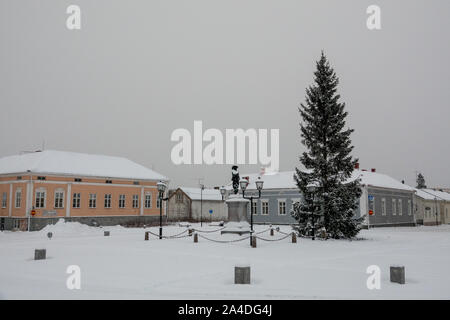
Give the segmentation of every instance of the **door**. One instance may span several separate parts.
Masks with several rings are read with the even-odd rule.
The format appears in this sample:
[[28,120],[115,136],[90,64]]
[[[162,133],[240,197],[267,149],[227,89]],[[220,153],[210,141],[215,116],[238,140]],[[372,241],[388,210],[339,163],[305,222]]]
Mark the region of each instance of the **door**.
[[4,231],[5,227],[5,218],[1,218],[0,221],[0,231]]

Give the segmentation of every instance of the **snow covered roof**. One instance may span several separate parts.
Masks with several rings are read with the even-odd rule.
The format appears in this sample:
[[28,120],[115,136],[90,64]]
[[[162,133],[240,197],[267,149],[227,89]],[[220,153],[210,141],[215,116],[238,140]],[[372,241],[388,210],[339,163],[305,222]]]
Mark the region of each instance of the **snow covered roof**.
[[125,158],[119,157],[108,156],[50,150],[28,153],[0,158],[0,174],[16,174],[29,172],[33,173],[46,174],[101,177],[143,180],[168,180],[166,177],[132,161]]
[[357,178],[358,176],[361,180],[361,184],[374,187],[378,187],[394,189],[410,191],[416,191],[411,187],[385,174],[375,172],[359,170],[354,170],[352,174],[352,178]]
[[214,201],[222,201],[222,196],[219,190],[213,189],[203,189],[202,193],[200,188],[182,187],[179,188],[184,192],[193,200],[201,200],[199,199]]
[[436,200],[434,199],[441,200],[450,201],[450,194],[446,192],[438,191],[430,189],[415,189],[416,191],[417,196],[418,196],[423,199],[428,200]]
[[[294,171],[283,171],[285,172],[267,173],[262,175],[258,174],[241,174],[240,178],[249,177],[249,184],[247,189],[254,190],[256,189],[255,181],[259,176],[264,182],[263,189],[293,189],[297,188],[294,178]],[[375,172],[358,170],[354,170],[352,176],[349,180],[360,178],[362,184],[369,186],[386,188],[403,190],[414,191],[414,188],[404,184],[397,180],[387,175]],[[232,188],[231,183],[225,187],[229,190]]]

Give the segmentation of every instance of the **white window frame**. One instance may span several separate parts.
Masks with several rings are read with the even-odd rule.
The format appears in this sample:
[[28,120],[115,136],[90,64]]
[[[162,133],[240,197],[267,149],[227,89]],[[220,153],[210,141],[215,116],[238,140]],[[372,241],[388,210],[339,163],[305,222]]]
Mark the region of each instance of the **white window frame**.
[[135,208],[139,208],[139,195],[135,194],[132,197],[132,208],[137,209]]
[[384,198],[381,198],[381,212],[382,216],[386,216],[386,198],[382,197]]
[[145,193],[144,204],[144,208],[147,209],[151,209],[152,207],[152,194],[151,192],[147,192]]
[[[36,189],[35,194],[35,208],[46,208],[46,189],[41,187],[41,188]],[[39,207],[38,204],[37,200],[38,198],[38,194],[41,195],[41,197],[39,197],[42,201],[39,202]],[[43,201],[42,199],[42,194],[43,196]]]
[[[286,203],[286,199],[278,199],[278,215],[281,216],[285,216],[287,213]],[[284,213],[281,213],[281,208],[280,204],[283,203],[284,203]]]
[[88,207],[92,209],[98,208],[97,207],[97,194],[95,193],[89,193],[89,198]]
[[112,194],[105,194],[104,199],[104,208],[108,209],[111,208],[112,200]]
[[161,199],[158,195],[156,202],[156,208],[159,209],[161,204]]
[[253,215],[257,215],[258,214],[258,210],[257,209],[258,205],[256,201],[252,201],[254,202],[251,202],[251,211]]
[[398,215],[401,216],[403,215],[403,199],[398,199]]
[[[261,204],[261,215],[267,216],[268,214],[269,216],[269,200],[267,199],[262,199],[260,200]],[[268,212],[264,213],[264,205],[262,204],[267,204],[267,211]]]
[[408,216],[411,216],[412,214],[412,202],[409,198],[408,200]]
[[77,209],[81,208],[81,193],[79,192],[74,192],[72,195],[72,208]]
[[7,206],[7,192],[3,192],[2,195],[2,208],[6,208]]
[[[54,191],[54,208],[57,209],[63,209],[64,207],[64,202],[65,194],[64,190],[59,188]],[[56,195],[61,194],[62,194],[62,197],[59,197]],[[57,201],[58,199],[61,203],[61,206]]]
[[126,195],[124,194],[120,194],[119,197],[119,207],[120,209],[124,209],[126,205]]
[[392,215],[395,216],[397,215],[397,200],[393,198],[392,199]]
[[17,188],[15,192],[15,208],[21,208],[22,196],[22,190],[21,188]]

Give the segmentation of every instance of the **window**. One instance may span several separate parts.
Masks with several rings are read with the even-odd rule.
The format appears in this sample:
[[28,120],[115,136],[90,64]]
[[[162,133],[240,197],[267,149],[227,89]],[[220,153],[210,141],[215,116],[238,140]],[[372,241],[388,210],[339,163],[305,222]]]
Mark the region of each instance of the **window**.
[[381,200],[381,212],[382,216],[386,216],[386,200],[387,199],[383,198]]
[[411,200],[408,200],[408,206],[407,210],[409,217],[412,213],[412,211]]
[[159,196],[157,199],[157,206],[155,207],[160,208],[161,203],[161,199]]
[[82,179],[80,178],[74,178],[74,181],[77,182],[82,182]]
[[398,214],[401,216],[403,212],[402,203],[402,199],[398,199]]
[[397,208],[396,199],[392,199],[392,215],[396,215],[397,212]]
[[112,180],[106,180],[105,183],[110,184],[112,184]]
[[21,206],[21,204],[22,192],[20,188],[18,188],[17,190],[16,188],[15,199],[15,208],[20,208]]
[[45,202],[46,194],[45,189],[37,189],[35,195],[35,207],[38,208],[45,208]]
[[79,193],[73,193],[73,208],[80,208],[81,196],[81,194]]
[[3,192],[2,197],[2,208],[6,208],[7,206],[7,192]]
[[182,202],[183,200],[183,196],[182,192],[177,192],[176,197],[176,202]]
[[252,202],[251,206],[251,210],[253,215],[257,215],[257,204],[256,202]]
[[46,177],[44,176],[39,176],[38,175],[37,180],[46,180]]
[[119,208],[125,208],[125,195],[121,194],[123,195],[119,195]]
[[261,200],[261,214],[264,215],[268,215],[269,213],[269,204],[268,200]]
[[111,208],[111,194],[105,194],[105,198],[104,205],[105,208]]
[[63,208],[64,206],[64,191],[60,190],[56,190],[55,193],[55,200],[54,207],[57,208]]
[[134,180],[133,185],[139,185],[140,184],[139,181],[135,181]]
[[96,208],[96,206],[97,194],[90,193],[89,196],[89,208]]
[[148,209],[152,207],[152,198],[150,193],[147,193],[145,196],[145,203],[144,205],[146,209]]
[[278,200],[278,211],[279,215],[286,215],[286,201],[284,200]]
[[139,208],[139,196],[137,195],[133,195],[132,206],[134,208]]
[[14,223],[13,228],[16,229],[20,229],[21,226],[20,219],[14,219]]
[[17,180],[22,180],[22,176],[17,176]]

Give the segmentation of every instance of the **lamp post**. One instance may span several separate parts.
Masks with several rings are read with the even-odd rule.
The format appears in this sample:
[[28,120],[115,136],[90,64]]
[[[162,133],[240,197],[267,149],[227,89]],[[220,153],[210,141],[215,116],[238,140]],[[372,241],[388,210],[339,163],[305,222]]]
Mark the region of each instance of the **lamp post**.
[[258,197],[254,197],[253,195],[249,197],[245,197],[245,192],[249,182],[248,181],[247,179],[241,179],[239,182],[240,186],[242,190],[243,198],[249,200],[250,200],[251,204],[250,212],[251,220],[251,228],[250,245],[252,244],[253,228],[253,200],[256,199],[260,199],[261,197],[261,192],[263,188],[263,181],[259,176],[256,182],[255,182],[257,190],[258,190]]
[[315,210],[315,197],[314,195],[317,189],[317,186],[313,184],[309,184],[307,187],[308,192],[311,194],[312,200],[312,209],[311,213],[312,229],[312,240],[315,240],[315,216],[314,218]]
[[202,221],[203,223],[202,218],[202,193],[204,189],[204,185],[202,184],[200,184],[201,190],[201,208],[200,212],[201,210],[200,214],[201,226],[202,228]]
[[164,198],[164,193],[167,187],[162,181],[159,181],[157,184],[157,189],[159,194],[158,198],[160,209],[160,222],[159,235],[159,239],[162,239],[162,209],[163,201],[167,201],[168,199],[169,198]]

